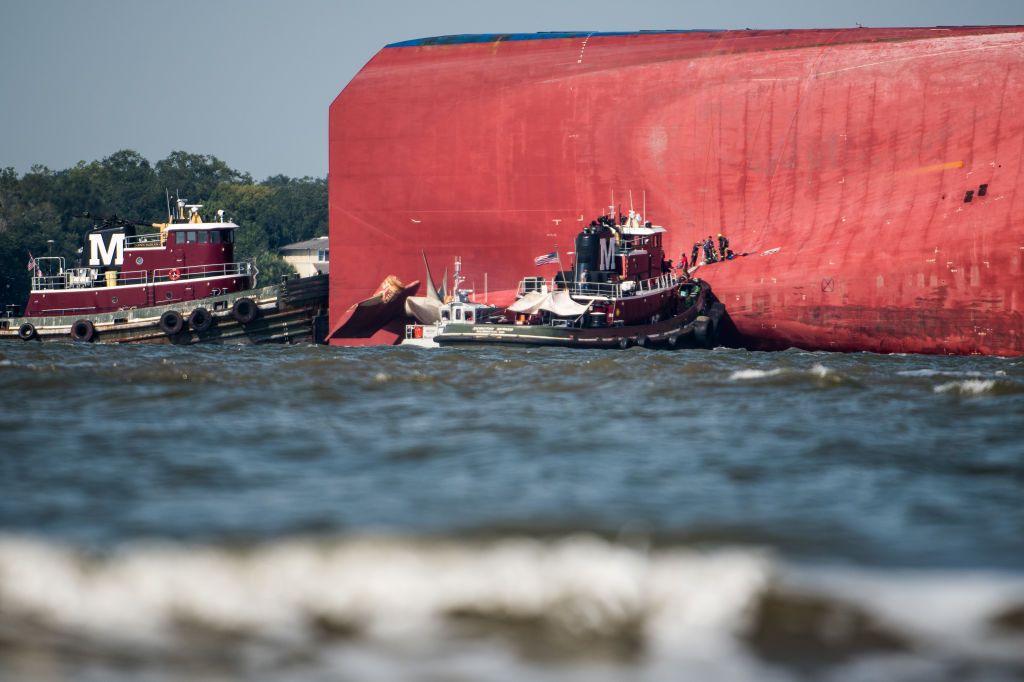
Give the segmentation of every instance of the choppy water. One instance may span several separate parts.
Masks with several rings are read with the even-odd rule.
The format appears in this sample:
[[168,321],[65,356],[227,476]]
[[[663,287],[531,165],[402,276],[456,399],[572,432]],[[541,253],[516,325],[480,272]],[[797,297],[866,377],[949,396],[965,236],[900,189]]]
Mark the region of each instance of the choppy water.
[[9,344],[0,352],[0,679],[581,680],[1024,680],[1024,360],[808,353],[593,351],[476,349],[198,348]]

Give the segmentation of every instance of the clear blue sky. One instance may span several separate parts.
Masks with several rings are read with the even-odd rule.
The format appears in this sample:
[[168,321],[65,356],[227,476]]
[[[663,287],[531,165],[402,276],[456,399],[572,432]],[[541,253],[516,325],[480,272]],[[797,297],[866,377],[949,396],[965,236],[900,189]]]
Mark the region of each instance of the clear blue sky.
[[291,0],[178,0],[169,3],[140,0],[0,0],[0,164],[24,172],[35,162],[59,169],[130,147],[155,162],[175,149],[215,155],[259,179],[274,174],[324,176],[327,169],[327,116],[329,104],[359,69],[385,44],[417,37],[462,33],[689,28],[781,28],[873,26],[1024,24],[1024,0],[859,0],[851,3],[828,0],[477,0]]

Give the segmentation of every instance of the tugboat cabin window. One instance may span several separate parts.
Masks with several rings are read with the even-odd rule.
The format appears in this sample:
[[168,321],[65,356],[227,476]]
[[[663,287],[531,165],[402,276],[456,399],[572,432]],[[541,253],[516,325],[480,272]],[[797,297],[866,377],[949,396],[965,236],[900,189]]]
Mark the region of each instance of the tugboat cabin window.
[[187,231],[187,243],[196,243],[197,239],[197,235],[196,231]]
[[232,230],[223,230],[223,243],[234,243],[234,234]]
[[206,231],[202,231],[198,233],[199,243],[203,244],[208,243],[209,239],[209,233]]
[[209,233],[210,235],[210,243],[215,244],[219,244],[221,241],[221,230],[214,230]]
[[455,310],[455,319],[457,320],[461,320],[463,319],[462,314],[463,312],[461,308],[459,308]]
[[329,249],[320,249],[318,251],[317,260],[320,262],[325,262],[329,261]]
[[186,235],[184,231],[175,231],[175,244],[181,244],[185,243]]

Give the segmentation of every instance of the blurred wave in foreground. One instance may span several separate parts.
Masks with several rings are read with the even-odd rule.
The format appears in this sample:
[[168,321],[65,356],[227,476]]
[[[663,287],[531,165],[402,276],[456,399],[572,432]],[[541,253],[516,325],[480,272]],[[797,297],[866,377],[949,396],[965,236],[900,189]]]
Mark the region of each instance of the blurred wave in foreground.
[[1024,676],[1024,575],[976,570],[907,570],[793,565],[760,550],[739,547],[710,550],[617,543],[585,534],[544,540],[512,536],[487,540],[385,537],[289,539],[244,546],[143,544],[97,553],[23,537],[0,538],[0,674],[6,679],[276,679],[309,680],[529,679],[570,680],[597,679],[832,680],[1011,680]]

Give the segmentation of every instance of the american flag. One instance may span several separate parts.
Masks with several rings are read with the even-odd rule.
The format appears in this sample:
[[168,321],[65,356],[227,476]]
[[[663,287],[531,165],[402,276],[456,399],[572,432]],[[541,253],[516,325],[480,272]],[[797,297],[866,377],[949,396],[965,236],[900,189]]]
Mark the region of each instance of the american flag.
[[27,270],[32,271],[36,269],[36,262],[30,251],[29,251],[29,260],[27,266]]
[[559,259],[557,252],[552,252],[535,258],[535,265],[539,266],[552,263],[557,263]]

